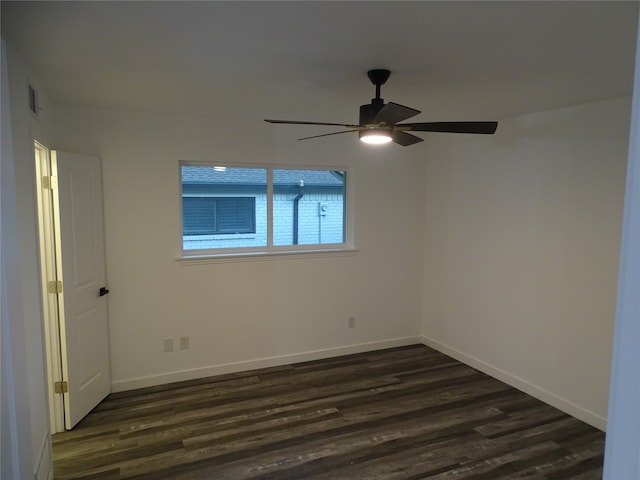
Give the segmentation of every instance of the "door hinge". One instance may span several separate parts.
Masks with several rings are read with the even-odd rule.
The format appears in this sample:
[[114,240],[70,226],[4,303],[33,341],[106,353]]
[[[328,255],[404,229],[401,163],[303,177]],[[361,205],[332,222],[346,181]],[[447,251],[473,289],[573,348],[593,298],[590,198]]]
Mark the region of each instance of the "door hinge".
[[54,389],[56,394],[61,394],[68,393],[68,382],[66,381],[59,381],[54,383]]
[[56,189],[58,186],[58,180],[57,176],[43,176],[42,181],[42,187],[45,189]]
[[55,294],[57,294],[62,293],[63,289],[62,285],[62,281],[49,281],[48,284],[48,293]]

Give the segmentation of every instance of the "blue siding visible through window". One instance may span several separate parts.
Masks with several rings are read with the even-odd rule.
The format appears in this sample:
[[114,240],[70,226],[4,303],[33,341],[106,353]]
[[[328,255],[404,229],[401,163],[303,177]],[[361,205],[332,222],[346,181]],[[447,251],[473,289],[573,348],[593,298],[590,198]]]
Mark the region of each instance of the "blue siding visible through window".
[[183,197],[183,235],[229,234],[248,233],[255,233],[256,229],[255,214],[255,197]]

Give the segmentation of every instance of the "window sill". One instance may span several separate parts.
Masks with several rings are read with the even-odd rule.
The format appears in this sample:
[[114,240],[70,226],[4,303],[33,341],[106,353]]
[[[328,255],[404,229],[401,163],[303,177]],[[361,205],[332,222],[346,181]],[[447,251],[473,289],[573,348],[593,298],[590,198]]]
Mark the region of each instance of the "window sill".
[[339,256],[351,256],[358,252],[357,248],[348,247],[347,248],[296,250],[253,251],[249,252],[215,253],[217,254],[186,254],[175,259],[179,264],[184,266],[214,263],[273,260],[277,259],[310,258],[317,258]]

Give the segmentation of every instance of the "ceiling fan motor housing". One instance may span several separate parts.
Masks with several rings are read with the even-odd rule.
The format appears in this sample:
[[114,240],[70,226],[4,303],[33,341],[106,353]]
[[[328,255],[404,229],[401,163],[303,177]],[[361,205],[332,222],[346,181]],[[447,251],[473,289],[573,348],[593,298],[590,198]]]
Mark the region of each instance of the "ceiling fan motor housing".
[[382,99],[372,99],[372,103],[363,105],[360,106],[359,121],[359,125],[363,126],[372,125],[376,125],[375,118],[378,113],[382,108],[384,104]]

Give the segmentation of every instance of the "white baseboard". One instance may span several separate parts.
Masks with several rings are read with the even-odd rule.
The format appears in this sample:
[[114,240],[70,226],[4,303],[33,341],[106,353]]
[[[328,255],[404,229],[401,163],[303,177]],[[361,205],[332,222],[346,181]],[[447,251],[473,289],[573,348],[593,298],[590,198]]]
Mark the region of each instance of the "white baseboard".
[[558,409],[603,431],[606,431],[606,418],[599,415],[555,394],[501,369],[435,340],[422,336],[422,343],[485,373]]
[[155,375],[111,382],[111,392],[117,392],[201,378],[262,368],[278,366],[346,355],[421,343],[421,336],[405,337],[381,341],[365,343],[279,356],[270,357],[216,365],[186,370],[176,371]]

